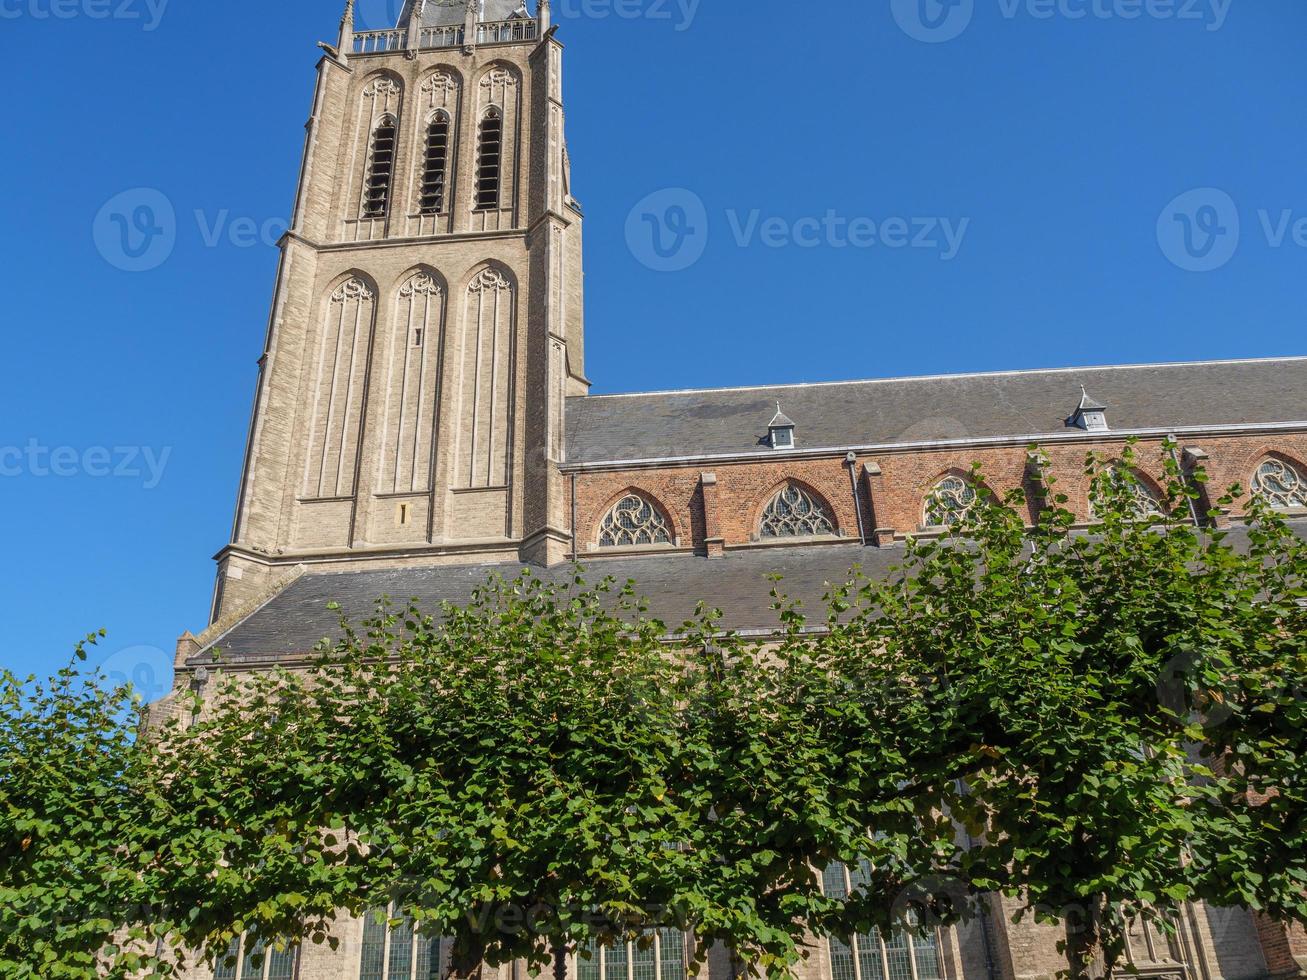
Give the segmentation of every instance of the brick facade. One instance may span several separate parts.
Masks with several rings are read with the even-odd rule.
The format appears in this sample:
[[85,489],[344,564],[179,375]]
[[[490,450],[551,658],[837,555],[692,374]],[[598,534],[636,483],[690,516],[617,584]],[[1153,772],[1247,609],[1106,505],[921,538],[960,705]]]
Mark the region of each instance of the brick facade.
[[[757,545],[760,515],[775,493],[789,481],[797,482],[828,508],[838,531],[835,541],[884,545],[930,531],[924,526],[926,500],[938,481],[951,474],[969,477],[974,464],[981,466],[984,490],[1002,500],[1015,490],[1021,493],[1020,513],[1029,524],[1036,521],[1046,488],[1033,478],[1028,447],[957,446],[948,449],[856,454],[854,463],[838,452],[819,459],[776,454],[774,458],[736,462],[705,460],[699,465],[643,464],[626,468],[585,467],[574,470],[575,496],[568,490],[569,506],[574,504],[576,556],[589,558],[618,553],[598,546],[598,527],[612,505],[630,491],[642,495],[663,510],[677,531],[674,548],[701,554]],[[1181,463],[1187,474],[1193,473],[1193,450],[1200,450],[1207,483],[1190,482],[1200,491],[1199,514],[1205,522],[1223,494],[1236,485],[1247,491],[1258,464],[1270,457],[1285,459],[1307,474],[1307,435],[1288,433],[1269,440],[1263,435],[1201,439],[1181,444]],[[1109,460],[1120,458],[1126,443],[1121,437],[1107,437],[1068,445],[1040,444],[1044,477],[1053,481],[1054,492],[1068,496],[1067,506],[1083,524],[1090,524],[1089,481],[1084,468],[1089,452]],[[1163,441],[1155,439],[1135,444],[1135,474],[1153,493],[1161,493],[1167,480]],[[1247,498],[1230,508],[1231,517],[1239,517]],[[856,504],[850,470],[857,480]]]

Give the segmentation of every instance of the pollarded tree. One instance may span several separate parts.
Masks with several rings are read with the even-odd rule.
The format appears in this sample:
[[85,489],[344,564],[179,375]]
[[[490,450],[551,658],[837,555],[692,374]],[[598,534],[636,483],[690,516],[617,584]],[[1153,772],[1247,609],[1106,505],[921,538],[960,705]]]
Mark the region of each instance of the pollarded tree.
[[[1068,964],[1074,977],[1111,970],[1125,950],[1125,919],[1138,915],[1166,922],[1169,907],[1190,899],[1241,904],[1304,920],[1302,703],[1285,680],[1303,678],[1303,580],[1307,570],[1305,547],[1276,515],[1254,505],[1243,541],[1194,527],[1192,503],[1198,497],[1167,451],[1168,488],[1156,506],[1141,507],[1128,452],[1123,466],[1092,458],[1087,462],[1097,523],[1091,534],[1077,532],[1065,500],[1050,483],[1038,527],[1025,529],[1012,506],[982,500],[952,539],[909,543],[901,577],[864,586],[847,672],[871,690],[912,685],[920,702],[897,723],[894,712],[878,712],[911,751],[909,791],[942,801],[980,842],[963,854],[951,878],[966,891],[997,891],[1016,899],[1042,920],[1066,922]],[[1221,725],[1204,727],[1192,714],[1193,704],[1222,706]],[[933,744],[914,737],[915,725],[929,726]]]
[[892,798],[903,773],[895,756],[868,754],[859,765],[866,786],[849,778],[850,755],[829,738],[830,714],[844,715],[860,701],[821,663],[721,636],[706,611],[669,644],[665,625],[649,619],[629,588],[545,585],[528,574],[512,582],[493,581],[465,608],[445,608],[438,618],[385,605],[360,630],[344,623],[343,636],[304,671],[279,671],[224,681],[192,728],[176,723],[158,738],[158,780],[169,800],[156,877],[179,948],[202,946],[217,955],[243,930],[272,942],[303,938],[324,941],[335,910],[395,909],[426,935],[452,938],[454,976],[475,976],[482,966],[524,957],[540,967],[561,950],[580,951],[590,942],[648,941],[649,930],[668,926],[694,932],[698,960],[716,939],[762,969],[783,970],[803,955],[806,919],[824,908],[815,864],[868,845],[864,799],[871,784]]
[[152,923],[158,918],[142,873],[152,860],[150,845],[151,786],[136,737],[136,697],[129,687],[113,687],[99,674],[81,672],[87,648],[104,634],[97,634],[78,646],[72,664],[45,682],[0,671],[0,975],[13,980],[86,980],[133,975],[154,967]]

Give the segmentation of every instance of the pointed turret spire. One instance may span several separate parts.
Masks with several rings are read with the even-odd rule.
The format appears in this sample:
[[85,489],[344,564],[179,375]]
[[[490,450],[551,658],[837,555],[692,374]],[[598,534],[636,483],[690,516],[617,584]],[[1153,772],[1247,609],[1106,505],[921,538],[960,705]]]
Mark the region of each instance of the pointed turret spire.
[[340,60],[344,61],[352,53],[353,47],[355,0],[346,0],[340,27],[338,49]]

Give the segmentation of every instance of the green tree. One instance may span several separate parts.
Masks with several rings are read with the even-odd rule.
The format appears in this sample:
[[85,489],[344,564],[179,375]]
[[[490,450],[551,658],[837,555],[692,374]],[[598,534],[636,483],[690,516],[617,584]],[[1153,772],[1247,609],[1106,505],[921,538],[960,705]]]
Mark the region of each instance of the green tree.
[[0,974],[11,980],[90,980],[102,977],[121,977],[154,964],[151,927],[157,916],[141,873],[152,861],[144,828],[149,814],[146,756],[137,749],[135,695],[129,687],[112,687],[103,676],[82,670],[87,648],[104,634],[97,634],[78,646],[73,662],[46,683],[0,671]]
[[[1193,526],[1195,491],[1167,449],[1168,483],[1156,509],[1147,503],[1132,472],[1133,449],[1117,465],[1091,457],[1087,463],[1097,524],[1089,534],[1079,532],[1058,488],[1045,479],[1039,521],[1032,531],[1017,517],[1024,491],[1004,502],[984,497],[952,539],[910,542],[901,576],[864,586],[853,646],[870,689],[914,683],[919,703],[904,711],[894,740],[910,749],[911,787],[943,805],[979,842],[959,853],[953,875],[971,891],[1001,891],[1042,920],[1066,922],[1069,972],[1078,977],[1112,970],[1124,951],[1126,919],[1140,915],[1166,924],[1173,905],[1195,897],[1306,918],[1302,837],[1302,720],[1304,547],[1278,516],[1253,503],[1246,545]],[[1219,725],[1207,724],[1194,708],[1220,706]],[[881,710],[877,722],[894,731],[895,713]],[[931,739],[913,739],[916,725],[928,727]]]
[[[984,497],[948,537],[910,541],[895,575],[834,586],[814,619],[774,585],[777,631],[763,638],[731,635],[708,608],[673,630],[649,617],[632,584],[492,579],[466,607],[429,610],[386,603],[303,665],[248,671],[213,662],[214,681],[142,742],[120,718],[127,695],[86,684],[71,668],[47,687],[4,679],[1,965],[7,976],[88,978],[138,967],[161,977],[195,950],[216,958],[243,932],[271,946],[331,940],[334,917],[394,908],[426,935],[453,938],[453,976],[475,978],[482,966],[524,957],[537,967],[594,943],[649,942],[649,929],[670,926],[694,932],[698,963],[717,940],[756,971],[784,975],[806,954],[809,938],[955,921],[978,893],[1001,892],[1041,919],[1067,922],[1068,971],[1078,977],[1111,970],[1123,950],[1123,914],[1166,919],[1175,904],[1197,898],[1306,921],[1303,821],[1304,546],[1278,516],[1253,503],[1249,531],[1237,538],[1193,526],[1194,487],[1167,452],[1168,484],[1158,506],[1144,504],[1129,452],[1113,466],[1090,458],[1096,527],[1079,529],[1057,487],[1042,478],[1037,526],[1026,528],[1016,505]],[[852,896],[823,895],[821,871],[835,860],[860,869]],[[161,935],[169,944],[158,961],[141,959],[139,944]]]

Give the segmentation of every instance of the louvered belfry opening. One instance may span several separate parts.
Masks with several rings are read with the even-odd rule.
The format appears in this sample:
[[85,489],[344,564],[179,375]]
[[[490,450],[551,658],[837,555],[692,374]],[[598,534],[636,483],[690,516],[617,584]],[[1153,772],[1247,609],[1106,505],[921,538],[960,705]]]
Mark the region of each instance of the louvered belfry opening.
[[428,127],[426,136],[424,166],[419,205],[420,213],[427,215],[440,214],[444,207],[449,135],[450,125],[448,116],[440,112],[432,121]]
[[502,116],[498,109],[492,108],[486,114],[481,123],[479,139],[476,205],[477,210],[494,210],[500,207],[501,165],[503,125]]
[[389,212],[390,194],[394,167],[396,136],[396,124],[393,117],[387,116],[378,125],[373,135],[365,193],[363,212],[365,218],[385,218]]

